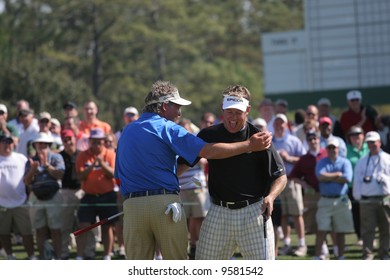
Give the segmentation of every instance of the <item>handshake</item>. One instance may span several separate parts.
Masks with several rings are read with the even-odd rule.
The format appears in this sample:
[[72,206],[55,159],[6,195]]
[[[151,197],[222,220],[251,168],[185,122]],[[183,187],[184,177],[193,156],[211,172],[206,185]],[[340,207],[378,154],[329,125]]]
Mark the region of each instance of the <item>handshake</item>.
[[172,210],[172,220],[176,223],[181,220],[182,212],[182,206],[180,203],[176,202],[169,204],[166,209],[165,214],[168,215]]

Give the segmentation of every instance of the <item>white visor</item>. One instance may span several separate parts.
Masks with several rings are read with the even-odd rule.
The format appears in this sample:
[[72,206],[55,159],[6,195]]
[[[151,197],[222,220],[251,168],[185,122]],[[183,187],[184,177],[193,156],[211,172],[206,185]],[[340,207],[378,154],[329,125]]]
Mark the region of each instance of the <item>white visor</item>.
[[152,104],[168,102],[169,101],[182,106],[189,105],[191,104],[191,101],[181,98],[178,91],[176,91],[167,95],[161,96],[156,100],[152,100],[147,103],[146,104],[146,105],[150,105]]
[[222,109],[238,109],[244,112],[246,111],[249,105],[249,101],[246,99],[241,97],[233,96],[224,96]]

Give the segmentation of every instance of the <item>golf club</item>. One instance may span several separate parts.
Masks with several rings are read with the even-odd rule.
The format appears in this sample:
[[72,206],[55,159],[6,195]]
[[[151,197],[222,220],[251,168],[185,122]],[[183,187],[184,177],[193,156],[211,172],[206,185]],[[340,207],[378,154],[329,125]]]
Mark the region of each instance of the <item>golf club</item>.
[[264,212],[262,216],[263,216],[264,233],[264,259],[267,260],[268,260],[268,250],[267,246],[268,241],[267,234],[267,223],[266,225],[267,219],[267,215],[268,207],[265,212]]
[[[77,236],[86,232],[94,228],[105,224],[109,221],[115,218],[124,214],[124,212],[123,211],[104,219],[98,222],[79,230],[74,231],[73,233],[76,237]],[[188,185],[193,183],[199,187],[200,185],[201,187],[201,183],[197,178],[193,177],[192,176],[191,181],[190,181],[183,186]]]

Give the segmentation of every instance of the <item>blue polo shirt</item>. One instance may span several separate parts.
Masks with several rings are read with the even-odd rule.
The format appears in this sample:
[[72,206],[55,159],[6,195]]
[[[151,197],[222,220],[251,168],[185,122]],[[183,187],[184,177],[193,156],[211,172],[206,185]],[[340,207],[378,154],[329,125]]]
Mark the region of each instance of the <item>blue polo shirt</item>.
[[[353,174],[352,166],[350,161],[344,157],[338,156],[335,162],[332,162],[328,157],[324,158],[317,162],[316,169],[316,176],[319,177],[321,173],[330,172],[342,172],[344,178],[351,182]],[[323,195],[330,196],[343,195],[347,194],[348,190],[348,184],[346,183],[343,184],[334,182],[320,182],[319,189],[320,187],[320,194]]]
[[178,156],[182,157],[190,164],[194,163],[206,142],[188,132],[185,128],[154,113],[143,113],[139,119],[125,127],[120,138],[118,143],[114,176],[120,180],[120,190],[123,195],[133,192],[159,189],[163,188],[173,191],[179,191],[179,185],[176,173]]

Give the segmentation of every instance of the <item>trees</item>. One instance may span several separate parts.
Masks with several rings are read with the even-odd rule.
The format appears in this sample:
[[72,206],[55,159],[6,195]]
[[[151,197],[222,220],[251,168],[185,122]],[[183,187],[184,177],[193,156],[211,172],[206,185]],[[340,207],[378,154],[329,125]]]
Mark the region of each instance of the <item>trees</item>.
[[73,100],[81,106],[88,99],[96,100],[100,108],[100,117],[117,128],[121,126],[121,115],[124,108],[131,105],[141,108],[144,98],[153,82],[158,79],[170,80],[178,86],[183,96],[192,100],[194,105],[185,109],[184,114],[196,123],[203,110],[218,112],[221,92],[228,84],[239,83],[248,87],[253,92],[253,102],[260,101],[262,89],[260,38],[260,30],[269,31],[291,28],[292,22],[301,28],[302,1],[261,1],[213,0],[209,1],[189,0],[112,0],[108,1],[98,0],[3,0],[4,8],[0,15],[0,99],[12,110],[17,100],[23,98],[29,100],[36,112],[46,110],[61,119],[61,105],[68,100]]

